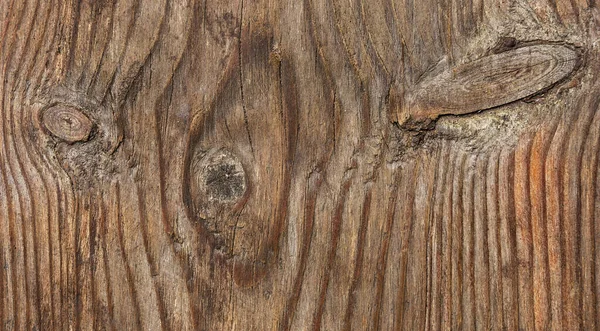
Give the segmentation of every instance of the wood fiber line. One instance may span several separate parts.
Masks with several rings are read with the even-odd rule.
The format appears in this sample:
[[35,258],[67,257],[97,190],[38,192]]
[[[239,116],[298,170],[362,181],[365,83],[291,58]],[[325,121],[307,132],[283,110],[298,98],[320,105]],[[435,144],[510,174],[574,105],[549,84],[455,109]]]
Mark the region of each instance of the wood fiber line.
[[553,132],[552,127],[549,132],[545,130],[537,132],[534,138],[531,149],[530,162],[529,168],[530,178],[531,211],[533,256],[534,307],[534,316],[536,329],[546,329],[550,322],[550,298],[548,297],[550,288],[547,251],[548,251],[546,222],[545,224],[546,207],[544,199],[545,195],[545,181],[544,164]]
[[453,201],[452,199],[455,187],[452,185],[455,176],[460,176],[456,165],[459,159],[460,152],[457,151],[450,147],[450,157],[449,161],[446,165],[447,169],[447,181],[444,183],[445,189],[442,205],[442,216],[441,220],[442,248],[442,269],[438,280],[441,284],[442,290],[441,309],[442,307],[441,326],[444,329],[450,329],[452,326],[453,309],[452,302],[452,274],[453,258],[452,243],[454,239],[452,235]]
[[531,206],[529,175],[529,171],[528,164],[530,160],[530,153],[532,140],[531,137],[527,137],[520,141],[515,151],[514,189],[514,196],[516,232],[516,244],[518,283],[519,328],[526,329],[533,329],[534,325],[533,316],[533,304],[532,251],[531,247],[532,241],[530,212]]
[[588,134],[594,113],[597,109],[598,100],[594,93],[599,90],[595,87],[590,97],[582,98],[576,106],[581,109],[576,119],[573,117],[572,127],[570,131],[575,133],[570,135],[567,147],[568,151],[564,158],[563,169],[563,183],[564,187],[563,194],[564,199],[563,220],[564,247],[565,261],[569,261],[565,267],[563,294],[565,298],[565,322],[569,325],[574,327],[583,328],[582,295],[582,285],[581,264],[578,263],[581,247],[580,229],[581,225],[581,185],[580,176],[576,174],[581,171],[585,139]]
[[475,300],[477,301],[476,312],[476,329],[487,329],[490,327],[488,313],[490,310],[490,296],[489,283],[490,279],[489,270],[489,260],[488,233],[487,229],[488,217],[487,203],[483,203],[486,199],[487,188],[485,184],[486,173],[489,162],[489,155],[483,155],[477,158],[475,171],[477,178],[481,179],[482,183],[476,186],[474,192],[474,197],[475,201],[483,201],[474,205],[474,258]]
[[600,140],[600,136],[598,122],[600,119],[600,112],[598,108],[597,100],[591,106],[596,108],[591,123],[582,158],[582,168],[580,180],[582,184],[582,201],[581,228],[580,232],[582,244],[581,249],[581,258],[583,286],[582,296],[583,298],[583,323],[586,328],[596,328],[597,324],[599,311],[598,306],[598,289],[597,284],[599,276],[595,266],[597,247],[596,231],[597,227],[596,222],[597,218],[595,201],[597,195],[596,186],[598,175],[598,156]]
[[[429,300],[429,321],[428,325],[434,330],[440,329],[441,325],[442,311],[443,307],[442,302],[442,287],[440,282],[442,266],[441,259],[442,254],[440,253],[442,245],[442,212],[444,190],[448,175],[445,166],[449,159],[449,148],[444,148],[448,145],[443,145],[439,148],[441,150],[437,165],[434,197],[432,201],[433,209],[431,218],[432,226],[431,236],[429,242],[431,247],[430,254],[431,258],[430,267],[428,274],[429,280]],[[395,326],[400,329],[402,314],[397,314]]]
[[374,319],[372,323],[374,331],[380,329],[383,307],[383,294],[385,286],[385,280],[388,272],[387,263],[389,256],[389,250],[392,225],[396,216],[396,208],[399,190],[398,185],[402,177],[402,172],[397,170],[396,170],[393,184],[388,202],[386,220],[383,230],[382,228],[383,236],[380,251],[377,262],[376,284],[375,287],[376,289],[374,315]]
[[[340,228],[343,221],[343,210],[353,178],[351,177],[345,179],[340,188],[339,200],[337,202],[332,217],[332,229],[331,234],[332,240],[329,248],[327,252],[327,270],[331,270],[335,256],[339,240]],[[317,297],[317,311],[315,312],[313,322],[312,321],[313,330],[320,330],[320,326],[322,322],[322,317],[326,298],[327,290],[331,277],[332,271],[330,272],[326,272],[325,275],[321,281],[320,291]]]
[[514,189],[513,185],[515,164],[514,159],[514,153],[503,149],[500,154],[499,167],[499,201],[500,219],[501,247],[503,296],[504,318],[504,324],[507,329],[517,329],[519,321],[519,314],[516,314],[519,308],[518,275],[518,264],[516,246],[516,229],[514,200],[512,200]]
[[[595,263],[595,270],[594,274],[595,278],[595,304],[596,317],[600,315],[600,267],[598,263]],[[596,180],[595,186],[593,182],[591,183],[594,187],[596,193],[594,199],[595,203],[594,214],[594,222],[599,218],[600,212],[600,208],[598,208],[598,199],[600,187]],[[599,243],[600,238],[600,226],[598,226],[594,223],[593,229],[594,233],[592,238],[595,244]],[[595,246],[595,255],[591,256],[593,257],[595,262],[600,258],[600,250],[596,244]],[[596,166],[596,173],[597,175],[599,170]],[[598,319],[595,320],[598,321]]]
[[[35,243],[32,223],[23,221],[32,217],[31,210],[25,205],[30,203],[29,196],[28,179],[21,175],[22,163],[15,151],[20,147],[16,145],[12,135],[15,130],[15,126],[12,114],[15,98],[6,92],[14,90],[16,82],[14,78],[20,72],[23,56],[19,57],[27,48],[33,28],[32,24],[28,24],[29,29],[24,29],[25,41],[19,41],[17,32],[13,36],[15,42],[10,44],[10,52],[5,59],[6,65],[3,69],[3,79],[1,104],[5,110],[10,108],[11,112],[3,111],[3,148],[9,154],[4,156],[10,158],[4,162],[8,163],[9,178],[12,177],[18,208],[18,214],[8,215],[9,220],[12,224],[13,232],[12,242],[21,241],[23,246],[22,257],[23,274],[19,276],[13,273],[13,277],[21,277],[24,281],[22,294],[15,293],[17,298],[26,298],[17,301],[24,301],[25,307],[21,308],[25,315],[22,322],[26,328],[36,327],[40,321],[37,315],[40,310],[40,303],[37,295],[39,291],[37,280],[38,269]],[[28,22],[25,14],[27,10],[35,12],[37,9],[37,5],[23,7],[16,24],[17,29]],[[19,325],[19,316],[15,316],[15,326]],[[13,254],[13,268],[17,267],[15,259]],[[12,70],[7,72],[7,68]]]
[[493,330],[501,330],[504,324],[503,317],[503,301],[501,248],[500,243],[501,239],[500,234],[499,199],[498,192],[499,182],[498,178],[499,166],[499,151],[489,155],[488,164],[486,171],[486,182],[487,218],[488,222],[487,227],[487,237],[489,269],[489,275],[490,279],[489,283],[490,303],[490,325]]
[[[412,164],[405,169],[401,169],[406,177],[411,179],[401,184],[405,184],[399,189],[399,197],[401,197],[397,212],[399,217],[396,221],[398,222],[398,231],[396,233],[400,239],[400,254],[398,263],[399,267],[398,275],[399,279],[399,285],[396,292],[391,294],[396,296],[396,303],[400,307],[399,313],[394,321],[395,327],[399,328],[403,327],[404,323],[418,323],[417,316],[410,316],[414,311],[408,310],[404,307],[405,302],[418,299],[418,288],[413,288],[406,285],[411,282],[408,278],[408,262],[409,258],[406,253],[412,240],[412,235],[414,199],[414,194],[412,188],[415,186],[417,165]],[[405,315],[409,315],[409,318],[404,318]],[[412,289],[416,293],[411,293]]]
[[463,324],[462,305],[462,290],[463,284],[462,279],[463,249],[463,235],[462,230],[463,226],[462,222],[464,213],[463,206],[463,186],[465,182],[465,175],[464,168],[466,157],[462,152],[458,157],[455,166],[458,172],[458,176],[454,176],[452,185],[453,189],[452,202],[453,200],[452,221],[452,258],[453,260],[451,274],[451,295],[453,311],[452,322],[452,328],[461,328]]
[[563,296],[561,288],[563,267],[564,259],[562,255],[561,232],[561,222],[559,216],[563,207],[562,200],[559,193],[562,188],[560,180],[562,171],[559,166],[560,158],[564,151],[565,121],[564,116],[556,128],[548,153],[545,163],[546,192],[546,211],[548,238],[548,257],[550,281],[551,311],[551,315],[552,325],[559,329],[562,328],[563,318],[562,300]]
[[479,202],[475,198],[475,186],[476,180],[475,167],[477,160],[477,156],[469,156],[465,163],[465,177],[463,185],[462,197],[461,197],[463,205],[462,224],[462,273],[461,277],[462,285],[462,305],[461,309],[462,319],[461,327],[466,330],[474,330],[476,325],[476,312],[475,271],[475,225],[474,221],[475,213],[475,204]]
[[134,313],[133,317],[135,321],[137,329],[142,329],[141,312],[140,304],[134,282],[134,275],[129,261],[128,252],[127,254],[126,249],[123,226],[123,210],[120,202],[121,196],[121,192],[120,185],[117,184],[114,189],[114,201],[111,205],[115,206],[116,220],[118,231],[118,243],[119,243],[122,262],[126,273],[126,277],[125,279],[130,297],[133,302]]
[[367,228],[369,224],[369,219],[372,197],[372,191],[368,190],[365,194],[362,209],[360,221],[360,228],[358,234],[356,253],[356,258],[354,264],[354,269],[350,286],[348,292],[348,302],[344,318],[344,330],[351,330],[352,316],[354,312],[357,299],[356,293],[363,266],[365,245]]
[[596,244],[594,236],[595,224],[596,220],[593,208],[593,200],[596,193],[594,185],[597,179],[597,163],[598,143],[599,139],[597,126],[599,114],[599,106],[600,100],[596,96],[589,104],[589,108],[592,116],[589,120],[590,125],[589,130],[584,140],[584,145],[581,160],[581,172],[579,180],[581,188],[581,199],[580,228],[578,231],[581,243],[580,250],[581,277],[582,279],[581,289],[582,301],[581,303],[582,327],[588,329],[595,329],[597,326],[597,309],[598,302],[596,296],[596,289],[595,284],[597,276],[595,272],[594,267]]

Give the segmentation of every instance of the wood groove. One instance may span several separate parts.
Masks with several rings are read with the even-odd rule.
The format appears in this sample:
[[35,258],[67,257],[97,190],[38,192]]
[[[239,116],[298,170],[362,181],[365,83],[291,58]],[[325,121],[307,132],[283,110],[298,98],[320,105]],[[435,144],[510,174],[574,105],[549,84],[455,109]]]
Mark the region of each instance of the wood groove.
[[461,327],[467,330],[474,330],[476,325],[476,318],[474,301],[475,299],[475,270],[474,266],[475,260],[475,247],[474,249],[475,236],[474,217],[476,200],[475,197],[475,175],[474,166],[477,160],[477,156],[470,156],[467,164],[468,170],[467,174],[468,181],[464,184],[462,193],[463,209],[462,229],[463,239],[463,263],[462,267],[463,271],[462,280],[463,284],[462,303],[462,323]]
[[[590,142],[584,146],[580,162],[581,173],[578,179],[581,187],[581,220],[580,225],[581,229],[579,233],[581,240],[580,263],[582,267],[582,301],[581,305],[582,317],[582,324],[584,328],[593,329],[597,327],[595,316],[597,316],[597,300],[594,289],[596,276],[593,263],[589,262],[588,256],[595,256],[596,244],[594,240],[595,220],[595,214],[593,210],[593,202],[597,193],[593,184],[597,181],[598,147],[600,137],[594,124],[598,123],[599,107],[600,99],[595,99],[591,104],[589,108],[591,113],[590,126],[584,140]],[[590,179],[590,183],[586,183],[586,179]],[[589,158],[589,163],[584,162]],[[592,154],[588,156],[591,150]]]
[[[340,187],[339,199],[336,203],[336,207],[332,216],[332,237],[329,249],[327,253],[327,270],[330,270],[334,260],[339,238],[340,230],[343,220],[342,216],[344,208],[353,178],[351,175],[350,177],[346,178]],[[312,324],[315,331],[320,329],[327,291],[331,276],[331,272],[326,272],[324,277],[321,281],[321,289],[317,297],[318,301],[317,311],[315,312]]]
[[166,320],[166,315],[164,298],[158,286],[155,276],[159,275],[157,264],[154,260],[149,249],[150,242],[149,233],[149,216],[147,213],[146,206],[144,202],[146,199],[145,195],[140,183],[136,187],[139,198],[137,203],[142,225],[140,230],[142,235],[145,255],[152,276],[152,282],[153,290],[157,298],[158,315],[161,323],[159,328],[163,330],[167,327]]
[[135,310],[136,314],[136,325],[138,330],[142,330],[142,324],[140,310],[140,305],[135,287],[133,281],[132,282],[134,275],[131,269],[125,247],[124,240],[123,226],[122,211],[120,201],[121,196],[120,191],[120,187],[118,183],[115,187],[115,197],[117,218],[118,234],[118,238],[120,247],[121,257],[126,267],[127,282],[128,286],[129,294],[134,303]]
[[361,274],[364,257],[364,249],[366,233],[369,222],[369,218],[372,195],[372,191],[370,190],[365,193],[362,209],[359,233],[358,236],[357,247],[353,273],[351,284],[348,291],[348,302],[344,319],[344,330],[351,330],[352,324],[351,325],[352,316],[354,312],[357,298],[356,297],[356,291]]
[[389,249],[392,225],[396,214],[396,207],[398,196],[398,184],[402,177],[400,171],[396,171],[395,175],[393,176],[394,180],[389,199],[388,204],[385,226],[383,230],[383,235],[382,244],[379,251],[380,253],[377,262],[376,292],[375,301],[376,306],[374,310],[375,311],[373,323],[373,330],[379,330],[381,321],[382,309],[381,309],[386,276],[388,272],[388,267]]
[[302,284],[308,261],[307,261],[312,242],[314,217],[317,197],[323,178],[321,174],[315,173],[316,178],[314,180],[315,187],[310,187],[312,176],[308,176],[308,184],[306,197],[307,201],[304,213],[305,220],[303,222],[304,226],[302,247],[305,247],[301,254],[299,264],[298,273],[295,277],[294,284],[292,288],[292,293],[286,303],[286,307],[283,311],[283,316],[281,320],[281,329],[286,330],[290,330],[294,315],[302,288]]
[[[31,328],[31,311],[29,281],[30,277],[26,277],[30,273],[25,270],[22,271],[23,275],[17,275],[15,269],[19,271],[18,265],[25,269],[27,261],[27,245],[24,239],[25,222],[21,221],[21,233],[17,234],[17,217],[14,210],[9,209],[9,230],[11,233],[11,246],[13,250],[12,263],[14,284],[13,287],[14,309],[16,316],[14,324],[17,330],[22,323],[26,328]],[[3,113],[2,141],[3,151],[6,153],[14,152],[14,146],[9,146],[7,142],[9,135],[7,135],[7,123],[9,128],[14,125],[12,121],[6,120],[9,116],[5,110]],[[12,90],[7,83],[8,82],[6,69],[12,64],[14,55],[17,49],[14,44],[10,44],[10,52],[5,60],[6,65],[3,69],[2,76],[2,91]],[[22,195],[16,183],[12,183],[15,187],[16,199],[14,203],[15,196],[10,193],[8,195],[12,197],[10,205],[17,202],[19,206],[13,209],[20,209],[20,215],[23,215],[22,199]],[[6,169],[8,177],[12,177],[13,182],[15,181],[13,163],[6,159],[7,155],[4,154],[5,160],[3,163],[7,165]],[[10,99],[6,99],[6,92],[3,92],[0,98],[0,104],[6,109],[12,109],[13,105]],[[18,27],[22,25],[26,10],[22,8],[19,12],[17,21],[15,25]],[[22,249],[23,263],[17,263],[15,253],[17,247]],[[15,245],[17,241],[24,244],[17,246]],[[22,292],[16,290],[18,286],[22,288]],[[21,305],[17,308],[16,302],[20,302]],[[8,190],[13,193],[13,188]],[[3,49],[5,45],[3,40]]]

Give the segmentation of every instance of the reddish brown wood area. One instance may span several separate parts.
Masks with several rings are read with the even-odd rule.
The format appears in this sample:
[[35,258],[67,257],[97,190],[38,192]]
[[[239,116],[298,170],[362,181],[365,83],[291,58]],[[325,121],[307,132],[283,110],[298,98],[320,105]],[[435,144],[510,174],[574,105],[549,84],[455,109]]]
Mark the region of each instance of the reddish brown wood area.
[[600,7],[595,0],[0,0],[0,330],[600,330],[600,63]]

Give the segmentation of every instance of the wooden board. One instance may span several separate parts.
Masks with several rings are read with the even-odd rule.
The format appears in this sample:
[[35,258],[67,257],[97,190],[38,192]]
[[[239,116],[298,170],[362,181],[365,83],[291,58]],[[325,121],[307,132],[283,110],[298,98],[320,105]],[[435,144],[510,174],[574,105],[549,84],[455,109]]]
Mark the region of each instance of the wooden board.
[[0,0],[0,330],[600,330],[600,162],[600,9],[594,0],[281,0]]

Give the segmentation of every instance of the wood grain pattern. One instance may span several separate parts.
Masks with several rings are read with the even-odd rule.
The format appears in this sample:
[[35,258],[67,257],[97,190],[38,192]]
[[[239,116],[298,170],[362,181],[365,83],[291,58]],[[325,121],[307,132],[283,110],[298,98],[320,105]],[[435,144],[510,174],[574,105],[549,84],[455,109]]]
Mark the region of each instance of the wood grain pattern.
[[422,0],[281,1],[163,0],[0,0],[0,330],[594,330],[600,328],[600,188],[598,179],[600,143],[600,9],[595,1],[571,0]]

